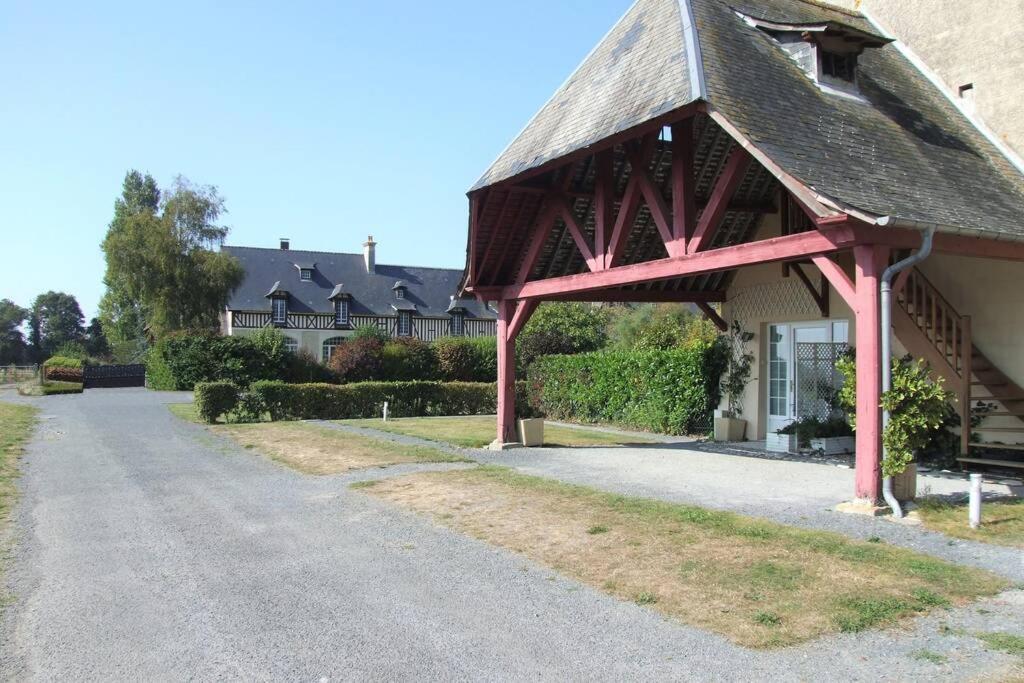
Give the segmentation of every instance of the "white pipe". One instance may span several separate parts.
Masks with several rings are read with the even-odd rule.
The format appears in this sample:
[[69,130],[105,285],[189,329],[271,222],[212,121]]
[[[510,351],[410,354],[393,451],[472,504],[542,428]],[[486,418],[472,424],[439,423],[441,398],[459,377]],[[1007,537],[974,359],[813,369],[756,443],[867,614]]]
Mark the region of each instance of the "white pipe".
[[[915,265],[928,257],[932,249],[935,227],[930,225],[925,233],[919,250],[910,256],[888,267],[882,275],[880,290],[881,308],[881,333],[882,391],[883,395],[891,389],[891,357],[892,353],[891,302],[892,281],[899,272]],[[883,480],[883,498],[890,507],[895,518],[899,519],[903,517],[903,511],[893,492],[893,478],[887,475]],[[883,409],[882,424],[883,433],[890,419],[889,412]],[[889,457],[883,442],[883,463]]]
[[980,528],[981,520],[982,482],[983,475],[979,473],[971,473],[970,478],[969,520],[970,528],[975,529]]

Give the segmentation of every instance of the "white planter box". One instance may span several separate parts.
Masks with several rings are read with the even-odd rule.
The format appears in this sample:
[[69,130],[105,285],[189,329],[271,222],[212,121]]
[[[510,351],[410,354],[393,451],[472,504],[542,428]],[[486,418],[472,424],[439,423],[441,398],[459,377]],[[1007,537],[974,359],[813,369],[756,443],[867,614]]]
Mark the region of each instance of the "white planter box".
[[851,436],[844,437],[820,438],[810,440],[810,447],[814,450],[820,451],[824,455],[835,455],[855,452],[855,438]]
[[794,434],[781,434],[770,432],[766,435],[766,450],[773,452],[798,452],[798,447],[797,436]]
[[731,442],[744,440],[745,436],[746,420],[737,418],[725,417],[714,418],[714,433],[713,437],[715,442]]
[[520,419],[518,422],[520,442],[525,446],[542,446],[544,441],[544,418],[532,418],[528,419]]

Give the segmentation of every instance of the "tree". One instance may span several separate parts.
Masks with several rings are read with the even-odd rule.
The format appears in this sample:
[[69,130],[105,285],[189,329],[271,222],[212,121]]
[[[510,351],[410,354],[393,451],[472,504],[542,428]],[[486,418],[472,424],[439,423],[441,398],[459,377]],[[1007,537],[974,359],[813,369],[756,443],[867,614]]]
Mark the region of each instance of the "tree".
[[85,331],[84,347],[87,354],[91,357],[97,358],[110,356],[111,350],[107,339],[104,332],[102,324],[99,318],[95,317],[91,319],[89,324]]
[[517,342],[517,357],[523,366],[529,366],[538,356],[555,354],[572,354],[600,350],[607,341],[606,327],[608,319],[606,309],[577,303],[561,302],[548,302],[540,305],[521,333]]
[[83,323],[85,318],[75,297],[67,293],[50,291],[39,295],[33,304],[29,320],[31,343],[37,360],[41,361],[52,355],[57,348],[69,342],[81,342],[84,337]]
[[12,301],[4,298],[0,303],[0,365],[18,364],[25,363],[28,359],[28,347],[21,326],[29,318],[29,311],[19,306]]
[[115,204],[115,215],[102,246],[107,260],[106,282],[108,289],[101,307],[107,330],[118,329],[116,334],[107,333],[113,341],[120,341],[130,334],[141,335],[140,324],[157,338],[175,330],[213,330],[218,326],[220,314],[233,290],[242,281],[243,270],[234,259],[214,249],[222,244],[230,230],[216,223],[224,210],[224,203],[214,186],[195,186],[180,176],[173,187],[161,195],[151,178],[132,171],[126,177],[121,198]]
[[664,350],[700,342],[712,342],[719,336],[719,332],[710,321],[692,311],[688,305],[671,303],[645,304],[613,308],[609,327],[610,342],[615,348],[623,350]]

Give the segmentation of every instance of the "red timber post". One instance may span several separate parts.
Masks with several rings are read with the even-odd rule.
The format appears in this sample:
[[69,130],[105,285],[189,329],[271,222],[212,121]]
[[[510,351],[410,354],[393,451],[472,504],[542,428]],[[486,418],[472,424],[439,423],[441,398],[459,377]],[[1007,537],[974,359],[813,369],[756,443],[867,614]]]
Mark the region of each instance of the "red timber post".
[[888,260],[888,248],[876,245],[855,246],[854,252],[856,269],[855,286],[856,308],[856,427],[855,498],[874,503],[881,498],[881,362],[880,295],[879,287],[881,274]]
[[515,421],[515,339],[539,303],[534,300],[525,300],[518,303],[513,299],[504,299],[497,302],[497,392],[497,446],[517,441]]

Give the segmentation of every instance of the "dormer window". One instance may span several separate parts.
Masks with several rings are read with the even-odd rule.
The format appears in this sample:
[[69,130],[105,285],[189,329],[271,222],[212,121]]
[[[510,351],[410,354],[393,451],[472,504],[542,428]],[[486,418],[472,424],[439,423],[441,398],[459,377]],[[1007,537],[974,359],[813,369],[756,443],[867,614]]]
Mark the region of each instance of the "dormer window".
[[284,326],[287,322],[287,300],[283,297],[276,297],[272,299],[272,321],[275,326]]
[[312,281],[312,269],[306,268],[300,268],[300,281]]
[[820,75],[851,83],[855,82],[857,59],[857,54],[840,54],[829,52],[819,49]]
[[347,327],[349,324],[349,304],[348,299],[340,298],[335,300],[334,304],[335,308],[335,325],[338,327]]
[[395,295],[397,299],[404,299],[404,288],[399,288],[395,290]]

